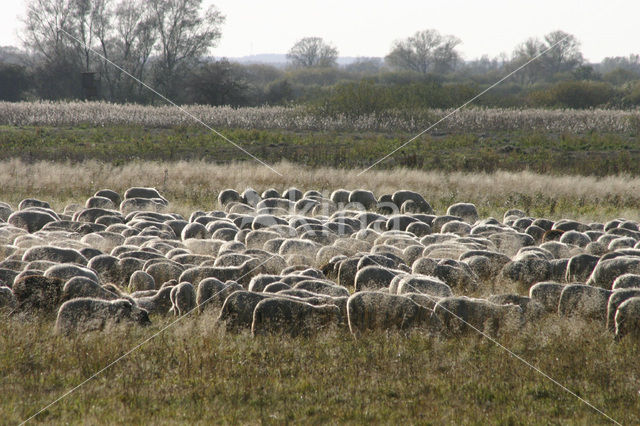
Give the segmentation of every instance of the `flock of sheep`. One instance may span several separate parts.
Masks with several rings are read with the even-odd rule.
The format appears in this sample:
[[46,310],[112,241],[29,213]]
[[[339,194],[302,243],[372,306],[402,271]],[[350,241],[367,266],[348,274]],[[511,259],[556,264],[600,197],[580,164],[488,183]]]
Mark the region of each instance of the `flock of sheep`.
[[450,336],[479,332],[490,335],[512,331],[551,315],[581,318],[607,326],[615,337],[640,336],[640,226],[635,222],[619,219],[602,224],[528,217],[522,210],[508,210],[502,219],[480,219],[474,204],[452,204],[444,215],[437,215],[420,193],[401,191],[378,197],[366,190],[336,190],[328,197],[317,191],[302,192],[292,187],[285,192],[223,189],[218,198],[220,210],[193,212],[188,219],[169,211],[169,204],[156,189],[135,187],[121,195],[108,189],[100,190],[83,205],[72,204],[56,213],[47,202],[25,198],[16,209],[0,201],[0,310],[6,315],[56,317],[55,331],[64,334],[101,330],[120,324],[148,324],[156,315],[183,315],[210,310],[218,314],[218,320],[230,332],[249,330],[254,334],[311,335],[325,329],[345,327],[357,336],[370,330],[422,330],[427,333]]

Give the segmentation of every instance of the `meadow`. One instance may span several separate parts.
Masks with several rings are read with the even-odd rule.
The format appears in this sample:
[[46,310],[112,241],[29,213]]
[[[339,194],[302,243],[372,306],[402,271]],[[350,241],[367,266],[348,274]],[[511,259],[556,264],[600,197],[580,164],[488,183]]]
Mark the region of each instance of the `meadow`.
[[[29,196],[48,201],[57,212],[70,203],[81,203],[101,187],[121,192],[132,186],[154,186],[171,201],[171,211],[186,215],[196,210],[217,210],[217,195],[223,189],[316,189],[328,196],[335,188],[368,189],[379,195],[402,188],[420,192],[440,215],[454,202],[474,202],[481,217],[501,218],[506,210],[516,207],[535,217],[601,222],[618,217],[640,221],[640,152],[637,148],[638,112],[610,111],[524,111],[470,110],[410,146],[393,161],[360,175],[360,171],[396,143],[402,143],[426,122],[399,114],[387,125],[379,117],[357,120],[337,117],[322,121],[297,109],[225,109],[189,108],[235,141],[272,165],[282,176],[246,158],[233,147],[196,126],[170,108],[82,104],[0,104],[0,200],[15,206]],[[198,315],[194,313],[162,332],[174,319],[153,316],[151,327],[118,329],[68,338],[52,333],[53,318],[5,317],[0,323],[0,417],[7,425],[21,422],[153,334],[159,335],[33,420],[42,423],[118,423],[125,419],[130,424],[221,423],[266,424],[304,423],[537,424],[602,424],[610,421],[485,338],[475,336],[447,339],[418,333],[376,332],[355,340],[347,331],[335,330],[312,337],[230,335],[215,323],[215,313]],[[640,423],[640,369],[637,358],[640,342],[629,339],[619,342],[598,322],[550,317],[513,335],[498,336],[499,342],[623,424]],[[443,111],[428,111],[432,118]]]

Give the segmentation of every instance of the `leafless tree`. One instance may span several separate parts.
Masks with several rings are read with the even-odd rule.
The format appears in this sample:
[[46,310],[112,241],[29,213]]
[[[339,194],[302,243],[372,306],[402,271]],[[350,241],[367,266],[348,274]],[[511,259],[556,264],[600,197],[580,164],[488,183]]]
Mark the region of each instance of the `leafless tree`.
[[304,68],[317,67],[331,67],[336,65],[336,60],[338,56],[338,52],[336,48],[324,42],[323,38],[317,37],[305,37],[296,42],[287,55],[288,59],[294,67]]
[[402,40],[395,41],[391,51],[385,58],[386,63],[394,68],[414,71],[425,74],[431,72],[443,73],[453,70],[461,58],[455,48],[462,42],[457,38],[450,35],[443,36],[437,30],[427,29],[429,30],[418,31],[414,35]]
[[177,75],[181,68],[196,61],[213,47],[222,34],[220,28],[224,21],[224,16],[212,5],[202,13],[201,8],[202,0],[148,0],[147,4],[152,13],[153,22],[158,34],[158,42],[157,46],[158,56],[155,72],[156,81],[169,96],[173,96]]

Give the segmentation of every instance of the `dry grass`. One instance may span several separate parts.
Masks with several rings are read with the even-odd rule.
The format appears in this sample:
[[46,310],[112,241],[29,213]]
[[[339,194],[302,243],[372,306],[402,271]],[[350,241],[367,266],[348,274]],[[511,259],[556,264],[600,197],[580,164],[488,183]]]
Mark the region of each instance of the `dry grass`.
[[[248,334],[227,335],[215,325],[213,315],[186,318],[36,418],[40,423],[126,423],[133,424],[216,423],[389,423],[452,423],[461,424],[496,423],[508,424],[553,423],[606,424],[606,419],[490,342],[474,336],[445,340],[415,332],[408,336],[391,333],[372,333],[356,341],[346,332],[337,330],[311,338],[264,337],[252,339]],[[0,402],[0,417],[5,425],[23,420],[169,322],[156,317],[153,327],[145,329],[114,330],[109,333],[93,333],[69,339],[52,334],[50,321],[24,322],[13,320],[0,322],[0,386],[4,392]],[[501,342],[623,424],[639,423],[640,367],[637,362],[638,344],[629,341],[617,343],[597,324],[551,318],[514,336],[500,336]]]
[[567,217],[585,220],[604,220],[619,216],[635,220],[640,218],[640,178],[627,176],[594,177],[541,175],[529,172],[460,173],[429,172],[406,169],[372,170],[358,177],[359,170],[350,170],[323,168],[308,168],[298,164],[280,163],[273,166],[282,176],[256,163],[247,162],[236,164],[218,165],[202,162],[178,162],[172,163],[134,162],[119,166],[92,161],[77,164],[42,162],[28,164],[18,160],[0,161],[0,200],[16,204],[23,198],[36,197],[52,202],[56,208],[62,209],[66,203],[83,201],[101,188],[110,188],[120,192],[131,186],[152,186],[158,188],[172,203],[171,209],[186,215],[196,209],[209,210],[217,208],[216,198],[219,191],[226,188],[244,189],[251,186],[259,191],[272,187],[280,190],[293,186],[303,190],[316,189],[328,194],[336,188],[363,188],[371,190],[378,196],[400,189],[409,189],[421,192],[440,214],[444,214],[448,206],[456,202],[474,202],[478,207],[481,215],[501,217],[508,208],[520,208],[535,216],[555,218]]

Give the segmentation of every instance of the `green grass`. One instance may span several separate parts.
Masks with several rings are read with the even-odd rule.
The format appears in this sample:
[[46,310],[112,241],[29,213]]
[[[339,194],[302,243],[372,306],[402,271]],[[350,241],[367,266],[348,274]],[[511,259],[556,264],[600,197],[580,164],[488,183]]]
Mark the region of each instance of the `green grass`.
[[[249,334],[227,335],[216,326],[214,316],[207,314],[197,317],[188,317],[35,418],[42,423],[221,423],[436,423],[505,424],[554,423],[607,424],[605,418],[492,343],[475,336],[446,340],[415,332],[407,336],[394,333],[374,333],[357,340],[345,331],[337,330],[311,338],[292,339],[279,336],[252,338]],[[51,321],[27,322],[12,320],[0,322],[0,387],[4,392],[0,404],[0,416],[5,424],[22,421],[168,323],[169,319],[154,318],[154,325],[145,329],[134,328],[67,338],[53,335]],[[637,362],[638,343],[628,342],[615,343],[600,325],[551,318],[516,335],[499,337],[502,343],[620,422],[628,424],[640,422],[640,367]]]
[[[622,134],[550,134],[519,132],[496,132],[490,134],[454,133],[427,135],[402,148],[379,167],[407,167],[428,170],[483,172],[502,170],[516,171],[527,170],[542,173],[561,173],[602,176],[621,173],[640,174],[640,154],[635,137]],[[201,160],[219,163],[248,160],[248,155],[202,127],[148,128],[137,126],[95,127],[84,125],[75,127],[24,127],[0,126],[0,150],[6,158],[20,158],[27,161],[45,160],[56,161],[80,161],[91,159],[121,164],[134,160],[155,160],[160,161]],[[326,166],[342,168],[365,167],[404,143],[414,135],[407,133],[373,133],[308,131],[221,129],[222,133],[251,153],[269,163],[283,160],[313,166]]]

